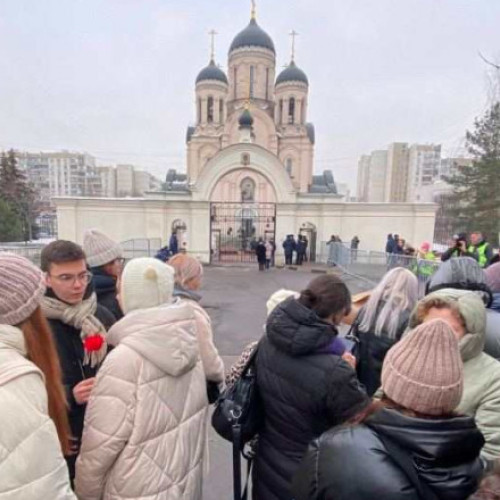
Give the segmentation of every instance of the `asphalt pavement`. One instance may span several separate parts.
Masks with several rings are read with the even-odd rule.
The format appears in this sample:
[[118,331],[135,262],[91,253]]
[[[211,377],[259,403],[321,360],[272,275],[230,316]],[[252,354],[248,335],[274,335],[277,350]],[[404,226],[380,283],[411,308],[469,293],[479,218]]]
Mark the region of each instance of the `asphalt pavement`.
[[[211,316],[215,342],[227,368],[235,361],[248,343],[259,339],[262,334],[266,316],[266,303],[270,295],[281,288],[299,291],[305,288],[308,283],[317,276],[316,272],[323,272],[327,270],[319,266],[305,266],[296,270],[274,268],[260,273],[256,265],[251,267],[206,267],[201,292],[203,298],[201,304]],[[232,500],[232,452],[231,443],[225,441],[214,432],[209,424],[210,471],[204,485],[204,500]],[[353,293],[367,289],[367,283],[345,275],[342,277]]]

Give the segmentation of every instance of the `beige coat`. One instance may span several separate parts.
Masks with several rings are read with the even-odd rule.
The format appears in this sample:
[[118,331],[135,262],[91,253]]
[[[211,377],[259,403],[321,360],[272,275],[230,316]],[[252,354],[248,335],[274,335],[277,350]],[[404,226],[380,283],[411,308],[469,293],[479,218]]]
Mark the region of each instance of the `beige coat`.
[[206,453],[206,420],[208,407],[205,376],[200,358],[194,312],[189,303],[176,300],[173,304],[132,312],[112,327],[108,334],[109,344],[116,346],[106,359],[97,376],[96,383],[87,408],[81,451],[76,468],[76,490],[80,500],[140,500],[201,500],[203,467]]
[[223,360],[219,355],[218,351],[214,343],[213,335],[210,317],[206,312],[196,301],[188,299],[181,298],[181,300],[187,300],[193,308],[196,321],[198,342],[199,342],[200,355],[207,380],[215,382],[223,382],[225,373]]
[[76,500],[75,494],[71,491],[67,466],[62,454],[55,426],[48,414],[48,401],[42,372],[31,362],[27,360],[24,337],[21,331],[15,327],[0,325],[0,500]]

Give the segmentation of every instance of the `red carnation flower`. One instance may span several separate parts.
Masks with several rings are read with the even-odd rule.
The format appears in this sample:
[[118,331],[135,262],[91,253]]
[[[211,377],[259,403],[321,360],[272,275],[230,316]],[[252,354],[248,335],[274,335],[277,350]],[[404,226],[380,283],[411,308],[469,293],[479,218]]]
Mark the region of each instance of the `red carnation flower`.
[[91,335],[86,337],[84,340],[84,347],[87,352],[99,351],[101,348],[104,342],[104,338],[99,334],[94,334],[96,335]]

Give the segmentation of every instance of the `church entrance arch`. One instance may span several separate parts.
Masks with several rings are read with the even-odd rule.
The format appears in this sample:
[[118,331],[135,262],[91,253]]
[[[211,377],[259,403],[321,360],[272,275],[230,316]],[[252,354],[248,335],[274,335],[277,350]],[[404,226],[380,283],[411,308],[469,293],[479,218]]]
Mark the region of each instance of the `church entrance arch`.
[[255,250],[259,239],[275,242],[276,210],[274,203],[243,202],[212,202],[210,208],[210,244],[211,263],[221,264],[226,263],[253,263],[257,261]]

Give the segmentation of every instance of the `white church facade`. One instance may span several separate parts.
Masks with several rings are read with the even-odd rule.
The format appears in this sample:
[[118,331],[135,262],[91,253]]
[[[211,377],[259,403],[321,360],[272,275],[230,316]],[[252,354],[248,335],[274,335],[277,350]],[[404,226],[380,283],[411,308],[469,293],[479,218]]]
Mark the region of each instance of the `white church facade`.
[[276,52],[272,38],[258,25],[253,12],[249,25],[235,37],[229,49],[227,74],[215,64],[213,53],[208,66],[202,69],[196,80],[196,123],[187,129],[187,163],[185,175],[172,170],[167,173],[166,191],[149,193],[143,198],[112,199],[92,198],[57,198],[59,238],[82,241],[84,230],[96,226],[118,241],[143,238],[161,238],[165,243],[172,231],[178,232],[183,247],[204,262],[233,262],[253,260],[253,242],[260,238],[277,241],[277,256],[281,253],[281,241],[289,234],[305,233],[310,243],[310,259],[314,260],[322,242],[338,233],[345,242],[357,234],[361,241],[361,248],[382,249],[388,232],[404,234],[407,240],[415,244],[433,239],[435,206],[431,204],[375,203],[348,203],[338,193],[330,170],[314,176],[315,127],[308,120],[309,81],[306,74],[295,64],[293,50],[290,64],[276,76]]

